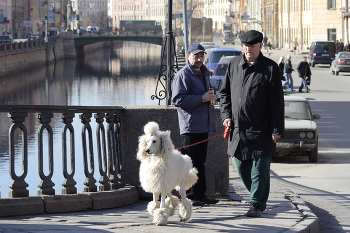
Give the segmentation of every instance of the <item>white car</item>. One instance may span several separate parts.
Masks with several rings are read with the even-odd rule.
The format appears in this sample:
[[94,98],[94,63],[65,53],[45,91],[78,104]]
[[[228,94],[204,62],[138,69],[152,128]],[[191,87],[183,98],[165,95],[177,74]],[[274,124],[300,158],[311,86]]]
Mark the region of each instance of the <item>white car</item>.
[[292,155],[309,156],[309,162],[317,162],[318,152],[318,137],[317,126],[314,119],[319,119],[322,117],[317,114],[312,114],[311,108],[308,100],[302,97],[296,96],[284,96],[285,104],[285,127],[284,136],[278,139],[276,145],[276,155]]

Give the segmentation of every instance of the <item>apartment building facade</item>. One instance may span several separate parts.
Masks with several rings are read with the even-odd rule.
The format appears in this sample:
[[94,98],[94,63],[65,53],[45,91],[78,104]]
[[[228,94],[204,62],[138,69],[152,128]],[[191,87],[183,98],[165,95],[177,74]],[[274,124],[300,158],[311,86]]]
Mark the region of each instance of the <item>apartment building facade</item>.
[[107,29],[110,25],[108,15],[108,0],[70,0],[71,10],[71,20],[70,24],[72,30],[77,28],[81,29],[85,29],[89,26],[96,26],[102,29]]

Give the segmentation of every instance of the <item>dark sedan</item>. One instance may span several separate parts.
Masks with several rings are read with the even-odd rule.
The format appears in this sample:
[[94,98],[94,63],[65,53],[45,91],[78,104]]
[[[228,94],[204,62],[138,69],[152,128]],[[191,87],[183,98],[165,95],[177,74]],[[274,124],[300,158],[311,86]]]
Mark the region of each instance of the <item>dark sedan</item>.
[[350,72],[350,52],[341,52],[339,53],[338,53],[334,60],[333,60],[331,64],[330,69],[331,74],[339,75],[339,72]]

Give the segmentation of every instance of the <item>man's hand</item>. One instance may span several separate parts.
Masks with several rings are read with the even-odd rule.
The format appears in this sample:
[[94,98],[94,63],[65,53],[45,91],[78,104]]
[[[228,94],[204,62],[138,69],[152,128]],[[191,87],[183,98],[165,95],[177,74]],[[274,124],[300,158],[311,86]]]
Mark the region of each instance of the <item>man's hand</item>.
[[209,91],[205,93],[202,95],[202,102],[215,101],[216,99],[216,95],[215,97],[214,91]]
[[282,136],[280,135],[272,135],[272,139],[275,144],[277,140],[278,139]]
[[230,118],[226,118],[223,123],[224,126],[227,127],[231,127],[232,121]]

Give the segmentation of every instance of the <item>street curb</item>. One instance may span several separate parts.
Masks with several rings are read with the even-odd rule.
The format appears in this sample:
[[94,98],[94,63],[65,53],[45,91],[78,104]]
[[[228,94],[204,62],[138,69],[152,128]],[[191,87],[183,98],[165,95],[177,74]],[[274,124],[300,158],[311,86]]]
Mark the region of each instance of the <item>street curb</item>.
[[319,233],[319,220],[317,216],[311,211],[299,195],[292,193],[287,193],[289,194],[285,194],[285,198],[291,201],[291,202],[301,214],[303,216],[303,220],[301,222],[291,229],[285,232],[286,233],[296,233],[294,232],[301,233]]

